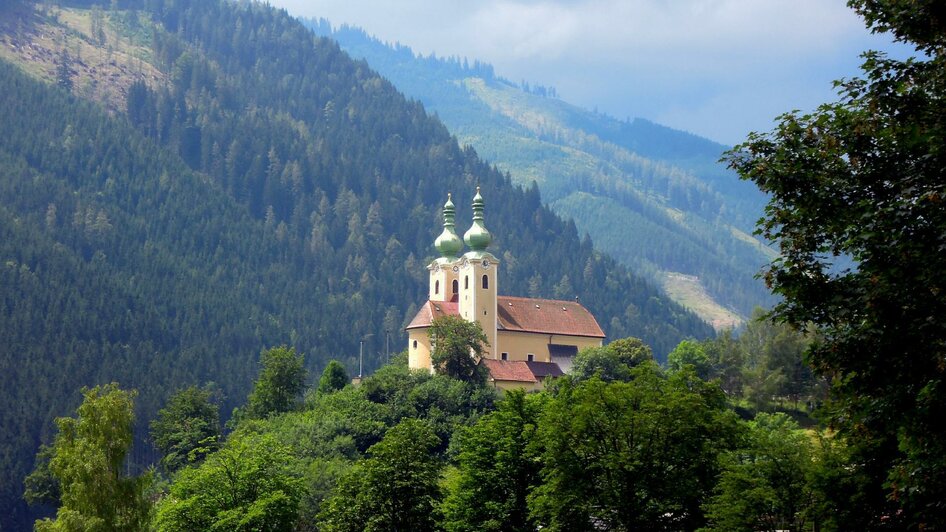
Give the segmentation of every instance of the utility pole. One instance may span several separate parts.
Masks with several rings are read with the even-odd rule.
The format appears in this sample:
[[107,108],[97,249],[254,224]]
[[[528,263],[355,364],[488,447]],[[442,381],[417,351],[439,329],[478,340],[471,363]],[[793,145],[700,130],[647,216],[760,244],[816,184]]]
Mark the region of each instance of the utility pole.
[[360,339],[359,358],[359,372],[358,377],[360,381],[363,376],[363,351],[364,341],[374,335],[373,332],[365,335]]

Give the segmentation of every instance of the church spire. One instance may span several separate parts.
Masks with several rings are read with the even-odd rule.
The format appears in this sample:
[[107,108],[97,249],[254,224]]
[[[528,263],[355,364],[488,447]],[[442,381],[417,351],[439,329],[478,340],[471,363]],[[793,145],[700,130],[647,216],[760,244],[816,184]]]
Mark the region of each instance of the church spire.
[[455,207],[452,201],[450,192],[448,198],[443,208],[444,228],[442,232],[437,238],[434,243],[435,248],[439,251],[442,257],[448,259],[455,259],[458,253],[462,250],[463,244],[455,230]]
[[484,202],[480,192],[480,187],[477,187],[477,191],[472,204],[474,213],[472,227],[464,234],[464,240],[471,250],[477,252],[485,251],[491,242],[491,235],[483,223],[484,217]]

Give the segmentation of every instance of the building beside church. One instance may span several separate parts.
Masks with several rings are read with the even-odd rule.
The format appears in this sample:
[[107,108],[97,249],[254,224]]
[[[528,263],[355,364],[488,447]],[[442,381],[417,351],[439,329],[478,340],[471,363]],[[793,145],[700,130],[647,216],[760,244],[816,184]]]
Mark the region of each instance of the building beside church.
[[[432,369],[431,350],[428,329],[436,317],[451,315],[479,323],[489,342],[482,362],[489,370],[491,382],[498,388],[540,389],[545,378],[557,376],[570,369],[575,355],[582,348],[602,345],[605,335],[592,314],[578,302],[528,298],[498,295],[500,261],[487,250],[492,238],[484,223],[484,202],[478,187],[473,202],[473,222],[462,241],[455,231],[455,207],[449,196],[443,210],[443,231],[433,243],[440,256],[429,264],[429,297],[407,327],[409,364],[412,369]],[[460,255],[465,241],[470,250]]]

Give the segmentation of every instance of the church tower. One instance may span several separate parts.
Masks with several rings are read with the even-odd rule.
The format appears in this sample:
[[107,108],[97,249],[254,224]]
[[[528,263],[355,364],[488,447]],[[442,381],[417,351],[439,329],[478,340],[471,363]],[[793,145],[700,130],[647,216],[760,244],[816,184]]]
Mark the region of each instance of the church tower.
[[463,249],[463,243],[455,230],[455,206],[452,201],[450,193],[443,209],[444,229],[433,243],[441,256],[430,263],[428,269],[430,273],[429,280],[429,301],[455,301],[458,296],[459,284],[458,280],[459,270],[457,254]]
[[498,259],[485,249],[491,244],[491,236],[484,224],[484,202],[478,186],[472,205],[474,213],[472,227],[464,234],[464,240],[470,250],[462,256],[459,262],[458,273],[459,295],[458,304],[459,315],[466,320],[479,322],[489,342],[486,358],[498,358],[497,317]]

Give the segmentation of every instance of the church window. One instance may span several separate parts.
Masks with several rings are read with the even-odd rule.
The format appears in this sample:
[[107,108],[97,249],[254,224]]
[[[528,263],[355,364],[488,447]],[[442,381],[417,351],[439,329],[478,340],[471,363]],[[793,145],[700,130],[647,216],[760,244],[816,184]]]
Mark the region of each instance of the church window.
[[501,355],[501,360],[508,360],[508,352],[502,352]]
[[436,281],[435,282],[435,294],[439,294],[439,280],[438,280]]
[[528,353],[527,356],[527,360],[530,361],[534,361],[535,355],[532,353]]
[[417,340],[414,340],[413,343],[413,348],[416,349],[418,345],[418,344]]
[[452,285],[453,290],[453,294],[457,294],[459,290],[459,284],[458,280],[454,279]]
[[483,289],[487,289],[489,288],[488,275],[483,274],[482,279],[482,287]]
[[469,276],[465,276],[464,289],[469,289]]

